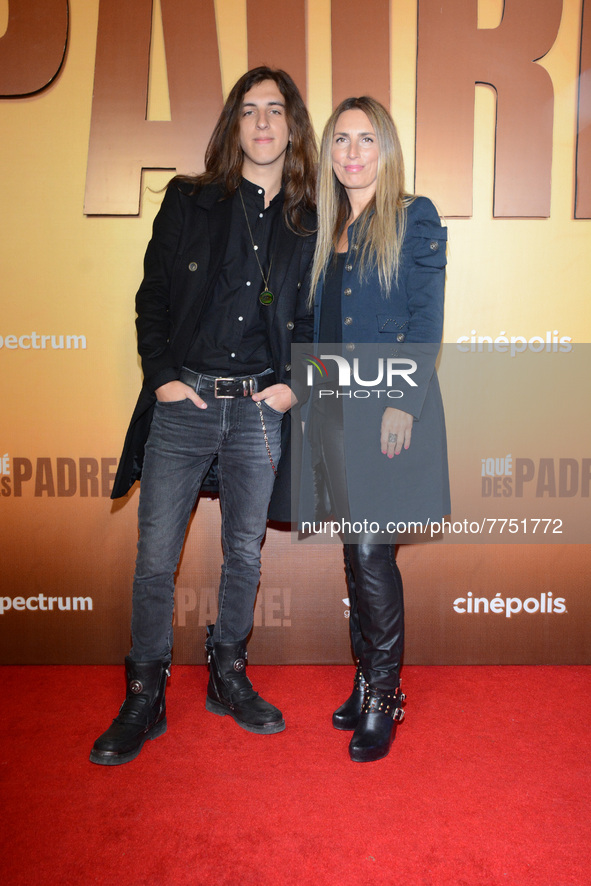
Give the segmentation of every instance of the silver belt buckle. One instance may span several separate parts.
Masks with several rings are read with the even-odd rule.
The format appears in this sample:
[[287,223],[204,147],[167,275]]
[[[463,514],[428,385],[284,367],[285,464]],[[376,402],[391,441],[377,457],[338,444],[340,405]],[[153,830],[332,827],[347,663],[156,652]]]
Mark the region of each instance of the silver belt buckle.
[[215,379],[214,386],[214,398],[219,399],[232,399],[234,398],[232,394],[228,395],[228,394],[225,395],[218,392],[218,382],[229,381],[234,381],[234,377],[219,377]]

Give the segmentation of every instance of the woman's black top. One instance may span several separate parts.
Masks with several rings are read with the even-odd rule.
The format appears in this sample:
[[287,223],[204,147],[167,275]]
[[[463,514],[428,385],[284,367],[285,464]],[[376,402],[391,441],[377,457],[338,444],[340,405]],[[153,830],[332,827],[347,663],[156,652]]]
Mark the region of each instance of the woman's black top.
[[347,253],[337,253],[330,261],[325,275],[323,296],[321,306],[319,333],[319,342],[324,343],[334,343],[343,341],[341,327],[342,322],[341,299],[342,279]]

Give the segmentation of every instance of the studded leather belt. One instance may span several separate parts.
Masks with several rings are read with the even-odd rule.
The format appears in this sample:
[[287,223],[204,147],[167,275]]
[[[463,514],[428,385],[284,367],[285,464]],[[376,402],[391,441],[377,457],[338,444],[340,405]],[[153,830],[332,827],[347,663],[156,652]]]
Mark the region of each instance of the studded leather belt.
[[179,380],[193,388],[198,393],[204,391],[213,391],[215,399],[229,399],[249,396],[256,392],[261,391],[275,383],[275,374],[271,368],[262,373],[246,376],[224,377],[216,377],[193,371],[183,367],[180,373]]

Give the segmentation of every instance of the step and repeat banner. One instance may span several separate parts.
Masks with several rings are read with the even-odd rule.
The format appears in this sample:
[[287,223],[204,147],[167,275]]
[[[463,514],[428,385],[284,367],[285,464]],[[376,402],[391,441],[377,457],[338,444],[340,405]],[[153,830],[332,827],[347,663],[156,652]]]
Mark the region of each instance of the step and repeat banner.
[[[114,503],[109,497],[127,424],[142,381],[135,347],[134,296],[142,275],[142,258],[166,183],[175,172],[198,173],[211,130],[232,83],[250,67],[263,63],[289,70],[306,98],[318,135],[336,102],[349,95],[371,94],[391,108],[402,138],[409,190],[432,197],[446,221],[449,235],[444,340],[438,368],[448,425],[452,510],[448,522],[398,549],[407,606],[407,664],[590,663],[591,455],[589,347],[591,328],[591,2],[576,0],[367,0],[217,0],[3,0],[0,4],[0,163],[2,168],[0,362],[3,389],[0,443],[0,518],[3,556],[0,572],[0,662],[4,663],[117,663],[128,651],[138,488]],[[347,622],[349,610],[341,550],[325,527],[298,541],[285,527],[270,526],[263,551],[263,570],[250,649],[254,663],[344,663],[350,661]],[[202,663],[205,626],[215,620],[221,554],[219,502],[202,496],[191,522],[176,578],[175,662]]]

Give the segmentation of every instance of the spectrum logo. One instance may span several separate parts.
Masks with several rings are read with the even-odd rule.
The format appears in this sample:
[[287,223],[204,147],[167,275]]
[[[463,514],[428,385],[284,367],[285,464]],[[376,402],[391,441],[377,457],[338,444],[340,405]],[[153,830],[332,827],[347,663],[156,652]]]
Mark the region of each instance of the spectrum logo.
[[8,350],[85,350],[87,346],[87,339],[85,335],[77,334],[41,334],[33,332],[18,335],[14,334],[0,335],[0,349],[4,348]]
[[93,598],[89,596],[83,597],[51,597],[39,592],[39,594],[27,597],[19,596],[13,597],[5,596],[0,598],[0,616],[9,611],[29,611],[42,612],[65,611],[84,612],[93,610]]

